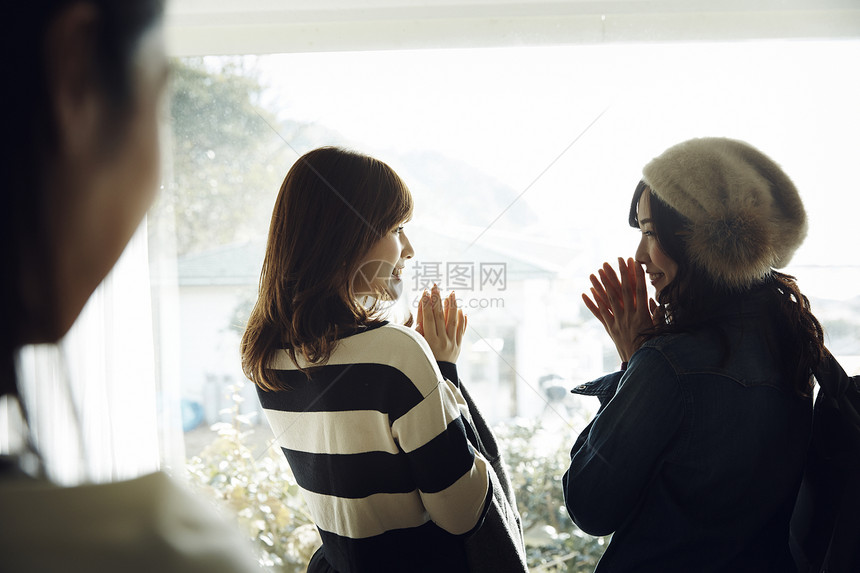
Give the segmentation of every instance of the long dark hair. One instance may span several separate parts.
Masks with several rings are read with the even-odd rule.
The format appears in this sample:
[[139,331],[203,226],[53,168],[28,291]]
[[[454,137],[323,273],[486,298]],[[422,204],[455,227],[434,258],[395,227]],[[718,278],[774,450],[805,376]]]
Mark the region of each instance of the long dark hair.
[[[51,24],[74,3],[70,0],[30,0],[15,4],[13,21],[0,36],[2,52],[10,55],[5,63],[5,75],[12,79],[12,86],[0,91],[0,102],[7,128],[3,151],[0,155],[0,183],[2,187],[3,207],[0,211],[0,265],[4,270],[4,280],[0,281],[0,362],[0,394],[17,394],[14,355],[16,349],[27,342],[25,331],[52,326],[32,323],[38,320],[47,321],[56,316],[56,308],[43,308],[55,304],[53,293],[58,291],[51,270],[55,267],[49,246],[51,231],[45,219],[46,205],[53,190],[46,189],[46,178],[54,164],[57,145],[57,123],[50,88],[46,44]],[[134,57],[141,38],[160,19],[163,12],[163,0],[88,0],[96,13],[92,34],[95,77],[91,79],[96,82],[112,115],[111,133],[104,133],[106,140],[115,141],[122,137],[133,102]],[[27,315],[24,300],[42,300],[42,319]],[[38,277],[29,276],[38,271]]]
[[285,348],[298,366],[301,358],[314,365],[322,364],[329,358],[338,338],[357,329],[379,324],[382,320],[375,302],[369,309],[361,303],[353,288],[353,278],[363,257],[382,236],[411,217],[413,204],[410,192],[398,175],[386,164],[368,156],[334,147],[324,147],[310,152],[299,158],[286,175],[274,207],[259,287],[259,293],[241,342],[242,367],[246,376],[264,390],[286,390],[270,372],[268,363],[274,351]]
[[[746,295],[760,291],[766,293],[767,307],[765,311],[776,319],[771,342],[794,385],[794,390],[805,397],[811,393],[813,384],[811,376],[825,355],[822,327],[811,311],[808,298],[800,292],[794,277],[772,269],[762,282],[747,290],[732,289],[718,284],[705,272],[691,263],[684,238],[692,223],[650,191],[644,198],[649,201],[650,214],[658,244],[665,254],[677,264],[676,277],[659,292],[655,325],[642,333],[644,340],[671,333],[686,332],[701,328],[716,327],[720,333],[720,325],[728,313],[736,311]],[[649,188],[643,180],[636,187],[631,203],[628,218],[631,227],[639,228],[638,208],[640,200]],[[723,336],[723,346],[728,352],[728,340]]]

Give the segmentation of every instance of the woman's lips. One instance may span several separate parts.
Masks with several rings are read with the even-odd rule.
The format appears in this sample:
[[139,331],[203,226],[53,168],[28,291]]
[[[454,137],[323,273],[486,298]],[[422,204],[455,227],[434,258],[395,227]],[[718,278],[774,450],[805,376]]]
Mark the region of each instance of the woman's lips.
[[653,284],[657,282],[664,277],[664,273],[648,273],[650,281]]

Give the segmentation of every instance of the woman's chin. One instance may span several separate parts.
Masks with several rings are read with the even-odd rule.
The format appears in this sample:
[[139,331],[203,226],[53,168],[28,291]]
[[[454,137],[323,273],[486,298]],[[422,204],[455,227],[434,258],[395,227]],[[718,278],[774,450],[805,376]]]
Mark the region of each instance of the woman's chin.
[[364,297],[380,301],[395,301],[399,299],[403,291],[403,287],[402,280],[397,278],[392,277],[391,279],[380,280],[379,282],[375,282],[371,287],[362,289],[356,292],[356,296]]

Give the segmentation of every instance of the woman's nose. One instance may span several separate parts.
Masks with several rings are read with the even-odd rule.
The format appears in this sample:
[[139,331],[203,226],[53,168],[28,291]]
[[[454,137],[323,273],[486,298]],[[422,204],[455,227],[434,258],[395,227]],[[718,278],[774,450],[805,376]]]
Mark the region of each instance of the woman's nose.
[[401,257],[405,259],[411,259],[414,255],[414,251],[410,241],[409,240],[404,233],[403,238],[403,247],[401,253]]
[[636,262],[643,265],[644,265],[651,260],[648,256],[647,249],[644,244],[645,240],[644,235],[638,245],[634,257]]

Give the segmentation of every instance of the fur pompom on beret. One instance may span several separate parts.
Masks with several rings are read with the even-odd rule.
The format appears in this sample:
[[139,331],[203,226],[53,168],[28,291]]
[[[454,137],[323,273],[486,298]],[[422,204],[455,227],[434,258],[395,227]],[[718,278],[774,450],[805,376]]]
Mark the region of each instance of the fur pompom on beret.
[[776,163],[755,148],[741,141],[722,138],[699,138],[675,145],[647,164],[643,170],[643,180],[657,197],[690,221],[689,234],[684,237],[692,263],[706,273],[718,284],[733,290],[745,289],[762,280],[774,268],[785,267],[805,237],[807,230],[806,212],[794,184]]

